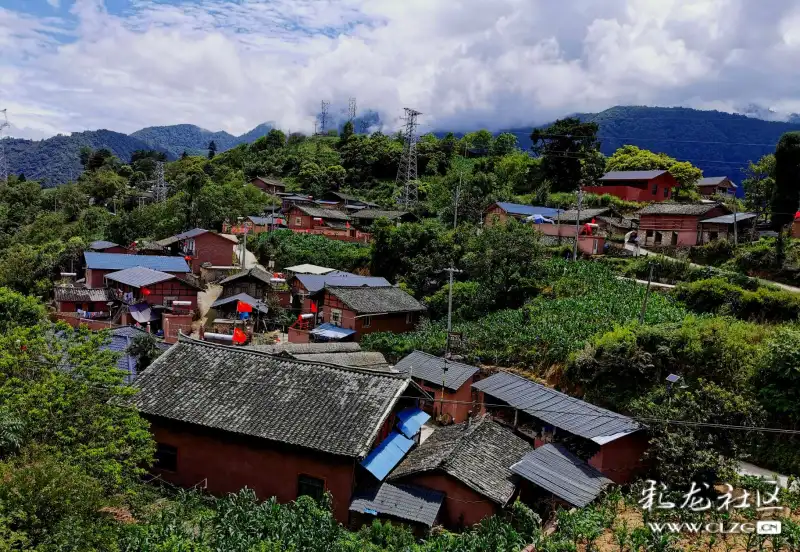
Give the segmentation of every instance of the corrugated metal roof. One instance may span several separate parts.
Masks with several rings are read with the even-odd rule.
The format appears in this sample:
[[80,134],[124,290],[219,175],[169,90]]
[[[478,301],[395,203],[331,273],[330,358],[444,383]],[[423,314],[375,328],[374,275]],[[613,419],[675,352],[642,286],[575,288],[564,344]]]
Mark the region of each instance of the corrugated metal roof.
[[84,256],[87,268],[91,269],[110,270],[122,270],[139,266],[145,267],[154,270],[173,273],[188,273],[191,271],[187,263],[183,257],[172,256],[135,255],[111,253],[85,252]]
[[383,481],[388,474],[398,465],[405,455],[414,446],[414,441],[393,430],[389,436],[374,449],[369,454],[361,463],[363,467],[375,476],[379,481]]
[[375,277],[361,276],[344,272],[335,271],[327,274],[298,274],[295,276],[303,285],[309,293],[315,293],[320,291],[326,286],[355,287],[388,287],[392,284],[384,278],[380,277]]
[[350,505],[350,511],[365,513],[375,513],[417,523],[422,523],[430,528],[435,522],[444,499],[444,494],[437,491],[406,485],[394,485],[387,483],[382,483],[378,488],[356,493]]
[[611,481],[594,468],[575,456],[561,445],[546,444],[527,454],[518,462],[511,467],[511,471],[573,505],[579,507],[584,507],[594,500]]
[[331,339],[343,339],[355,333],[355,330],[344,328],[328,323],[324,323],[311,330],[309,333],[316,336]]
[[[709,219],[701,220],[701,223],[732,224],[735,222],[739,222],[751,219],[758,215],[755,213],[749,213],[745,212],[745,213],[730,214],[716,217]],[[737,219],[734,222],[734,216]]]
[[[396,363],[394,368],[399,372],[434,384],[438,386],[442,385],[445,363],[445,359],[419,351],[414,351]],[[452,361],[446,363],[447,369],[444,386],[449,390],[456,391],[479,371],[478,367]]]
[[639,430],[642,426],[632,419],[559,392],[555,390],[524,378],[507,372],[499,372],[472,385],[474,388],[503,401],[550,425],[581,437],[589,439],[599,444],[603,444]]
[[263,302],[256,299],[246,293],[242,293],[215,301],[211,306],[211,308],[218,308],[232,303],[241,301],[260,311],[263,314],[268,314],[268,307]]
[[398,428],[402,434],[409,438],[413,438],[421,429],[421,428],[431,417],[430,415],[418,408],[414,407],[411,407],[397,413]]
[[558,209],[540,206],[535,206],[518,204],[507,202],[497,202],[496,204],[509,214],[522,215],[530,216],[535,214],[539,214],[549,218],[550,217],[556,217],[560,209]]
[[646,170],[644,171],[612,171],[607,173],[598,180],[600,181],[642,180],[649,180],[669,172],[665,170]]
[[319,274],[317,275],[326,274],[335,271],[335,269],[309,264],[294,265],[296,266],[287,267],[283,270],[297,274]]
[[174,275],[140,266],[130,268],[106,274],[105,278],[109,280],[139,288],[157,283],[175,278]]

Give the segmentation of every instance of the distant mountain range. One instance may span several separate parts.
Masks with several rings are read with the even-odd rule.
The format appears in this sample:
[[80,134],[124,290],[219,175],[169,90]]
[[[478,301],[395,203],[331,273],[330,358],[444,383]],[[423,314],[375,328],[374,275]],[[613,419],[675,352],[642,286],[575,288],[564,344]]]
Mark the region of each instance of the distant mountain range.
[[[755,161],[764,154],[773,153],[778,140],[784,132],[800,130],[800,120],[793,122],[767,121],[747,116],[716,111],[705,111],[686,108],[670,108],[635,106],[619,106],[594,114],[573,114],[584,121],[598,122],[602,153],[610,155],[621,146],[629,144],[654,151],[665,153],[679,160],[689,161],[702,170],[705,176],[727,176],[738,184],[743,178],[743,171],[751,160]],[[530,135],[534,127],[507,129],[517,136],[520,148],[527,149],[531,146]]]
[[[597,122],[600,127],[601,150],[608,156],[622,145],[629,144],[664,153],[681,160],[688,160],[703,170],[706,176],[727,176],[738,183],[742,180],[742,171],[750,161],[772,152],[780,136],[787,131],[800,130],[800,117],[792,115],[786,117],[787,121],[768,121],[752,116],[758,106],[753,107],[750,115],[731,114],[717,111],[704,111],[686,108],[668,108],[636,106],[619,106],[594,114],[587,113],[574,115],[584,120]],[[223,131],[214,132],[188,124],[144,128],[129,135],[106,130],[90,131],[57,136],[41,141],[6,139],[5,144],[10,173],[24,173],[27,178],[40,180],[45,187],[52,187],[76,178],[80,174],[79,151],[84,145],[96,149],[105,147],[126,162],[135,150],[150,149],[166,152],[169,159],[175,159],[185,151],[191,154],[206,154],[209,141],[214,140],[219,152],[253,141],[266,134],[274,126],[266,122],[238,137]],[[363,130],[373,131],[382,128],[378,113],[368,111],[354,121],[357,133]],[[517,136],[521,149],[530,150],[530,135],[534,127],[507,129]],[[344,120],[339,116],[330,126],[334,128],[343,126]]]

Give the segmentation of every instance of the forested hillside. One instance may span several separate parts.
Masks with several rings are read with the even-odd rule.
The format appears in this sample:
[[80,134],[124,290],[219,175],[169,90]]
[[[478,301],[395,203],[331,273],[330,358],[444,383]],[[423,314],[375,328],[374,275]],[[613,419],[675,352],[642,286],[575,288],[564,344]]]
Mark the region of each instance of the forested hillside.
[[213,132],[191,124],[185,124],[150,127],[142,129],[131,134],[131,136],[143,141],[153,148],[159,148],[163,149],[176,157],[181,155],[185,150],[189,155],[205,154],[211,141],[216,144],[218,153],[232,148],[239,144],[252,142],[264,135],[273,127],[269,124],[265,123],[240,136],[236,136],[224,131]]
[[[800,129],[800,121],[794,123],[774,122],[716,111],[706,111],[684,108],[671,108],[636,106],[618,106],[596,114],[577,114],[582,121],[598,123],[602,154],[610,155],[620,147],[629,144],[653,151],[664,153],[679,160],[689,161],[703,171],[705,176],[727,176],[739,184],[744,177],[742,172],[750,161],[755,161],[764,155],[773,152],[781,135],[786,132]],[[508,131],[516,135],[522,148],[529,149],[532,128],[516,128]]]
[[[94,150],[104,148],[110,150],[116,157],[127,162],[135,151],[157,149],[134,137],[120,133],[102,129],[102,130],[74,133],[70,136],[60,135],[45,140],[37,141],[18,139],[6,139],[4,144],[10,174],[24,174],[26,178],[39,181],[43,187],[53,187],[77,179],[83,169],[80,160],[80,151],[82,147],[88,147]],[[175,159],[174,155],[168,158]]]

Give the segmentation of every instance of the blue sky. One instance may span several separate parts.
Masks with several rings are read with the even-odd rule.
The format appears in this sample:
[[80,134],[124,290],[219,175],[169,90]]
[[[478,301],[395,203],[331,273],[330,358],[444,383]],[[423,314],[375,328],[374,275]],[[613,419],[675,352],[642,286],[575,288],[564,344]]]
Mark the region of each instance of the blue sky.
[[342,108],[353,95],[361,108],[377,110],[389,129],[397,125],[404,105],[423,111],[423,128],[499,128],[540,123],[573,112],[597,111],[619,104],[677,105],[734,111],[752,103],[775,109],[778,115],[800,111],[800,3],[789,0],[770,0],[768,9],[750,0],[353,0],[0,0],[0,108],[7,108],[15,135],[34,138],[100,127],[129,133],[145,126],[186,123],[239,134],[269,120],[287,130],[310,131],[322,98]]

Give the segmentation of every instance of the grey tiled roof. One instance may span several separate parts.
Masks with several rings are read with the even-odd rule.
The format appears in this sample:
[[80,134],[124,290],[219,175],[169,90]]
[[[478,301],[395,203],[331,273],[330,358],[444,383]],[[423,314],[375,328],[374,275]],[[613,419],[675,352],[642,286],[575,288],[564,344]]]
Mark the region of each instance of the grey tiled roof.
[[282,343],[266,345],[252,345],[245,347],[274,354],[279,354],[284,352],[290,354],[316,354],[327,353],[350,352],[357,352],[361,350],[360,344],[355,342],[335,342],[304,343]]
[[710,203],[688,204],[667,203],[663,202],[661,203],[654,203],[638,211],[638,215],[658,214],[681,215],[696,216],[703,215],[720,206],[720,204]]
[[166,418],[268,440],[281,442],[348,457],[363,457],[371,447],[379,430],[410,381],[401,376],[379,372],[286,359],[239,347],[215,345],[182,337],[179,341],[153,363],[134,383],[139,392],[127,400],[144,414]]
[[104,288],[86,289],[88,288],[78,288],[67,286],[54,286],[54,295],[55,301],[64,302],[89,302],[110,301],[108,291]]
[[602,216],[598,216],[596,219],[610,226],[614,226],[619,228],[628,229],[633,229],[635,225],[632,219],[623,217]]
[[227,277],[219,282],[220,286],[246,277],[252,277],[266,284],[270,284],[270,280],[273,275],[259,267],[254,267],[237,273]]
[[130,268],[110,273],[105,275],[106,279],[122,284],[140,288],[146,286],[175,278],[174,275],[140,266]]
[[[593,218],[603,215],[609,212],[610,208],[591,208],[589,209],[581,209],[580,214],[580,222],[589,222]],[[565,211],[552,220],[563,223],[570,222],[574,223],[578,217],[578,213],[576,209]]]
[[603,444],[639,430],[642,426],[632,419],[559,392],[522,377],[506,372],[499,372],[476,383],[472,387],[503,401],[550,425],[581,437],[589,439],[599,444]]
[[356,493],[350,505],[350,511],[366,513],[370,510],[382,515],[423,524],[430,527],[434,524],[444,499],[444,494],[433,490],[404,485],[393,485],[389,483],[383,483],[378,488]]
[[358,352],[339,352],[317,353],[303,354],[295,353],[290,355],[297,359],[311,362],[315,362],[375,370],[389,372],[389,366],[383,354],[379,352],[356,351]]
[[275,177],[265,176],[258,176],[253,179],[255,180],[259,180],[270,186],[275,186],[285,188],[286,184],[281,180]]
[[424,306],[413,297],[398,287],[344,287],[330,286],[325,289],[340,300],[352,310],[360,314],[372,314],[406,312],[417,312],[425,310]]
[[575,456],[561,445],[546,444],[527,454],[517,463],[511,467],[511,471],[573,505],[579,507],[583,507],[593,501],[611,481],[594,468]]
[[240,293],[229,297],[220,299],[211,304],[211,308],[218,308],[232,303],[241,301],[260,311],[264,314],[268,314],[269,310],[267,305],[264,302],[254,298],[246,293]]
[[531,445],[507,429],[486,417],[470,424],[466,423],[438,428],[418,447],[410,452],[390,476],[388,480],[395,481],[411,474],[436,470],[441,470],[460,481],[478,493],[503,506],[513,497],[517,484],[516,476],[510,471],[510,467],[532,450]]
[[[395,368],[398,372],[441,386],[445,359],[419,351],[414,351],[396,363]],[[451,390],[456,391],[479,371],[477,367],[453,361],[448,361],[445,383],[445,387]]]
[[215,233],[205,229],[200,228],[196,228],[191,230],[171,236],[162,240],[157,241],[158,244],[162,246],[168,246],[183,240],[193,238],[206,233],[217,235],[231,242],[238,241],[233,238],[228,237],[224,235]]
[[646,170],[642,171],[612,171],[607,173],[598,180],[600,181],[638,180],[649,180],[660,176],[669,171],[663,170]]
[[350,220],[350,217],[345,212],[329,209],[324,209],[303,205],[296,205],[295,207],[299,209],[306,214],[312,217],[327,219],[346,221]]
[[98,240],[93,242],[89,245],[89,249],[99,251],[110,248],[119,246],[120,245],[113,242],[103,240]]
[[326,195],[331,195],[345,201],[351,202],[358,203],[369,206],[377,206],[377,204],[367,201],[361,199],[351,194],[344,193],[336,191],[332,191],[327,193]]
[[[704,186],[717,186],[721,184],[729,178],[721,175],[716,177],[705,177],[699,180],[696,185],[701,187]],[[732,185],[735,189],[737,186],[731,182]]]
[[372,219],[385,218],[391,220],[393,220],[409,214],[405,211],[387,210],[366,209],[353,213],[351,216],[356,219]]
[[[281,214],[277,213],[275,214],[271,214],[264,217],[260,216],[248,216],[248,219],[255,225],[268,225],[285,224],[285,216]],[[278,220],[284,221],[284,222],[279,223]]]

